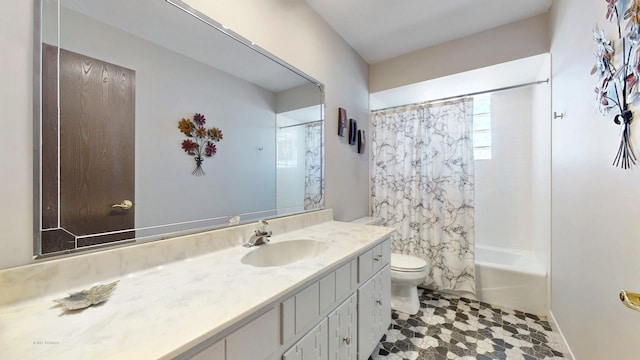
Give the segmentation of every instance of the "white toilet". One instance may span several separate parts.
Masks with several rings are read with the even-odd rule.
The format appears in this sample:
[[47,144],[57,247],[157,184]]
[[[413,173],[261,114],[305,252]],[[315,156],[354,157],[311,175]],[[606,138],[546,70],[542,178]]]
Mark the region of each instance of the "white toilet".
[[[427,263],[425,260],[413,256],[401,254],[391,254],[391,306],[394,310],[412,315],[418,313],[420,306],[417,290],[417,285],[422,284],[428,274]],[[381,218],[367,217],[363,217],[352,222],[370,225],[379,225],[381,222]]]
[[395,310],[412,315],[417,313],[420,309],[420,305],[418,297],[417,286],[423,283],[428,274],[427,263],[425,260],[413,256],[395,253],[391,255],[391,307]]

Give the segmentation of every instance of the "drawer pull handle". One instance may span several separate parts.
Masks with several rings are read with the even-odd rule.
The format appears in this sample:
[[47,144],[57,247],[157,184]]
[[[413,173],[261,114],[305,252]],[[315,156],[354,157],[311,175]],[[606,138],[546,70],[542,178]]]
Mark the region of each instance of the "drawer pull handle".
[[350,345],[351,341],[351,338],[349,337],[345,338],[343,338],[343,341],[348,345]]
[[380,261],[382,259],[382,255],[377,255],[374,259],[374,261]]
[[382,305],[382,301],[380,300],[376,300],[376,302],[378,305]]

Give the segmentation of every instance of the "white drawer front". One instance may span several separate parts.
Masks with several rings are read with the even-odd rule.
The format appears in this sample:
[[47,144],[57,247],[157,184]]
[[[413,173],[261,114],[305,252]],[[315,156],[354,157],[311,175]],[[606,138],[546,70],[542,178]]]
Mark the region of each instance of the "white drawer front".
[[271,309],[266,313],[237,330],[226,338],[227,355],[225,360],[266,359],[275,351],[278,345],[277,332],[278,323],[275,309]]

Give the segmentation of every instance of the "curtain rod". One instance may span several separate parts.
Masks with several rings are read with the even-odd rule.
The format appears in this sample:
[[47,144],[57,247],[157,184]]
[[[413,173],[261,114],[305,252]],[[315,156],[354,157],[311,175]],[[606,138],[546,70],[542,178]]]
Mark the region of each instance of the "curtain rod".
[[320,122],[324,121],[322,120],[316,120],[314,121],[310,121],[302,123],[290,125],[284,126],[279,127],[279,129],[281,129],[293,127],[305,125]]
[[411,104],[407,104],[389,107],[380,109],[372,110],[371,113],[376,112],[389,110],[414,105],[425,105],[431,103],[440,102],[460,98],[471,96],[479,95],[489,93],[502,91],[514,89],[522,87],[531,86],[549,82],[548,77],[546,80],[542,80],[525,83],[509,86],[487,90],[470,93],[459,95],[451,96],[438,99],[419,102]]

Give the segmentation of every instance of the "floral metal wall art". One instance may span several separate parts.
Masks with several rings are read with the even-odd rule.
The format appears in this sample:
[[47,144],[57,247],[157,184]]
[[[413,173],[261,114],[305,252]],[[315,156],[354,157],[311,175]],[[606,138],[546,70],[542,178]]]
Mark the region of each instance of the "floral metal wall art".
[[631,141],[631,123],[633,119],[633,111],[630,106],[640,98],[639,88],[640,72],[640,0],[605,0],[607,4],[606,19],[617,25],[617,38],[610,40],[606,37],[605,32],[596,25],[593,34],[593,38],[596,45],[596,63],[590,73],[598,75],[598,83],[595,89],[598,109],[604,115],[615,112],[614,122],[623,126],[620,144],[613,165],[627,169],[636,164],[637,160]]
[[216,154],[217,150],[215,143],[220,141],[224,138],[222,132],[219,128],[213,127],[207,129],[204,127],[206,120],[204,115],[197,113],[193,116],[193,120],[184,118],[179,121],[178,127],[181,132],[189,138],[182,142],[182,149],[189,155],[193,156],[196,163],[196,167],[191,174],[197,176],[201,176],[206,174],[202,168],[203,156],[210,157]]

